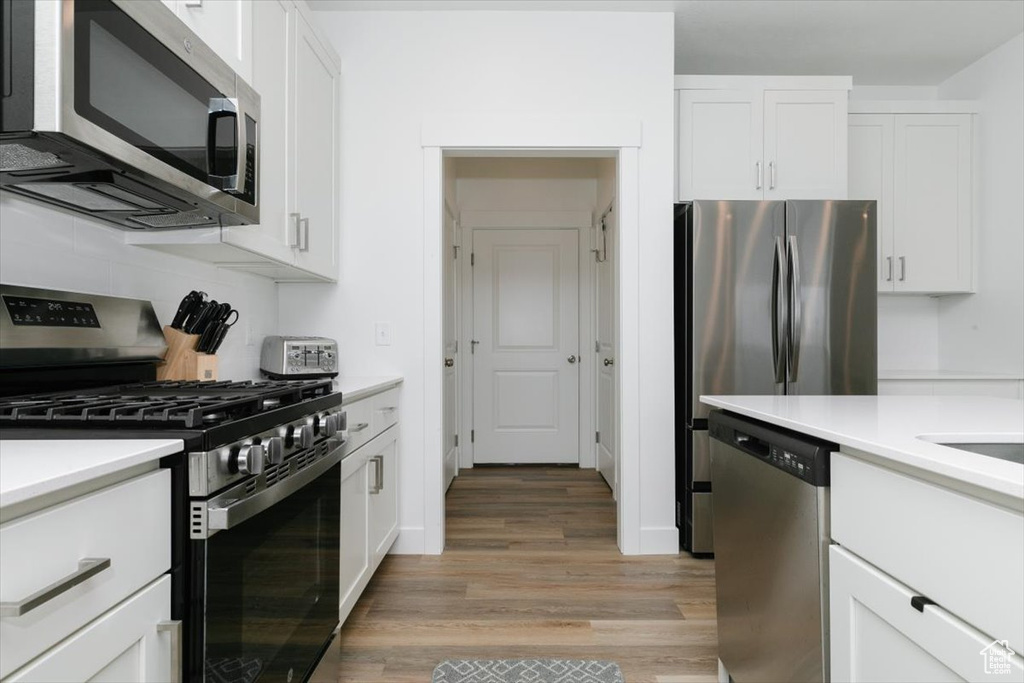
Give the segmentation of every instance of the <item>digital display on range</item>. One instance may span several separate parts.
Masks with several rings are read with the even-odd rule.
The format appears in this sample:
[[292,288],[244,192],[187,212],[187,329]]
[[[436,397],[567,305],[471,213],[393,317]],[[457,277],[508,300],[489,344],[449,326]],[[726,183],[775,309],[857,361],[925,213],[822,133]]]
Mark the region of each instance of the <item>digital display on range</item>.
[[3,302],[14,325],[58,327],[77,327],[100,328],[101,326],[92,304],[78,302],[3,295]]

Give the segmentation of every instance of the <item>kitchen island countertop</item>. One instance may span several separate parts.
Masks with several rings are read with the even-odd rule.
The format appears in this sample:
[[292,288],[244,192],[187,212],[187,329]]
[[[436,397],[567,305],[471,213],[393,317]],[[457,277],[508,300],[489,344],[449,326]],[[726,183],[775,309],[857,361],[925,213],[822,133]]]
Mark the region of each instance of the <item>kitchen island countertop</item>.
[[999,398],[956,396],[700,396],[703,403],[798,432],[837,443],[842,451],[879,458],[893,465],[929,475],[955,487],[959,484],[1011,498],[1014,508],[1024,509],[1024,465],[944,446],[939,443],[1002,442],[1019,442],[1024,439],[1024,401]]

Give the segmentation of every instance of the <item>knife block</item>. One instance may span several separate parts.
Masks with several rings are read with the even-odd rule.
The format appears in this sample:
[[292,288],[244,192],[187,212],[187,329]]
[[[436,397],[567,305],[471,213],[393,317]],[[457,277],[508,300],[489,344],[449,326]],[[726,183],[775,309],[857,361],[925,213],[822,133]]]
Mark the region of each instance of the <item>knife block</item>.
[[185,333],[165,325],[163,331],[168,348],[163,363],[157,367],[156,380],[216,380],[218,365],[216,355],[197,352],[195,349],[199,341],[199,335]]

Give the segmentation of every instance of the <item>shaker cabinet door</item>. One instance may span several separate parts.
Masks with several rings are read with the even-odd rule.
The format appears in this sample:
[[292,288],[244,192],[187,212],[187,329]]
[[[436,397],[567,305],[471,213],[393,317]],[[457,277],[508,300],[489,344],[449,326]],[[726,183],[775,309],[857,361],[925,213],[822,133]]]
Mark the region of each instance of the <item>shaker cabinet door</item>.
[[762,162],[762,90],[726,90],[678,90],[678,125],[677,129],[679,200],[710,199],[761,200],[765,169]]
[[968,292],[972,287],[972,123],[970,114],[900,114],[895,117],[894,190],[894,252],[896,259],[895,291],[907,293]]
[[847,195],[847,91],[783,90],[766,90],[764,94],[764,123],[765,199],[845,199]]
[[894,117],[890,114],[851,114],[849,120],[848,199],[868,199],[877,201],[877,259],[878,291],[893,292],[897,265],[893,251],[893,187]]

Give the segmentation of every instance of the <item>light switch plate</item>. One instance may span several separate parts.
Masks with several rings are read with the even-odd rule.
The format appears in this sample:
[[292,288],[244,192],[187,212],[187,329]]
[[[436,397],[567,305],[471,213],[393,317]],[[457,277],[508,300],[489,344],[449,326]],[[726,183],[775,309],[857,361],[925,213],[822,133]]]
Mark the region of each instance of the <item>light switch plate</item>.
[[390,322],[377,322],[375,325],[375,343],[379,346],[390,346],[392,343],[392,327]]

